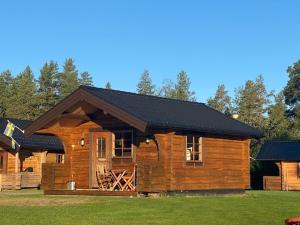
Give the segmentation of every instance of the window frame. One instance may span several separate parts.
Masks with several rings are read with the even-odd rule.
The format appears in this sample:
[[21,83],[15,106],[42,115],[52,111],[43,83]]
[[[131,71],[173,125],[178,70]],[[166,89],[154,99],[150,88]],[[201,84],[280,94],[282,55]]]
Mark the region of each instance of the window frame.
[[[190,134],[186,134],[188,135],[185,135],[185,150],[184,154],[186,165],[193,165],[191,166],[199,165],[203,165],[204,159],[204,154],[203,141],[203,137],[199,135]],[[187,146],[190,145],[192,144],[192,148],[193,150],[191,152],[191,158],[189,161],[187,158],[188,148],[191,148]],[[199,159],[195,160],[195,154],[198,153],[198,158]],[[192,143],[190,142],[188,142],[189,137],[192,137]],[[195,151],[195,146],[198,145],[198,151]],[[196,143],[195,138],[199,139],[198,140]]]
[[[97,150],[96,155],[98,160],[105,160],[107,157],[108,152],[107,151],[107,142],[106,138],[102,137],[98,137],[97,140]],[[104,140],[104,151],[102,149],[102,154],[103,156],[103,151],[104,153],[104,157],[99,157],[99,141],[100,139]]]
[[[113,132],[112,149],[112,158],[121,159],[121,158],[125,158],[129,159],[133,158],[133,130],[117,130]],[[131,141],[130,148],[127,147],[124,147],[124,140],[128,140],[125,138],[124,137],[126,133],[130,133],[131,137],[130,143]],[[117,133],[121,133],[122,134],[121,141],[122,139],[121,147],[116,148],[115,143],[116,145],[116,135]],[[130,149],[130,156],[124,156],[124,150],[128,150]],[[116,149],[121,150],[122,154],[121,156],[116,155]]]
[[64,154],[56,154],[56,163],[59,164],[64,164]]

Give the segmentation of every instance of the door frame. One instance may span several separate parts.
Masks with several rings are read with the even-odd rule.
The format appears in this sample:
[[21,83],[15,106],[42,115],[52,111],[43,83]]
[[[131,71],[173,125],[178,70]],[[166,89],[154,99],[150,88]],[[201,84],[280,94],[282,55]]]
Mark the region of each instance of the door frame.
[[101,133],[106,136],[107,136],[106,145],[106,160],[110,160],[109,164],[112,165],[112,132],[102,130],[104,131],[91,131],[90,134],[90,139],[89,144],[90,142],[89,151],[89,187],[90,189],[97,188],[98,186],[96,176],[96,165],[98,161],[96,154],[97,154],[95,146],[96,146],[97,137],[96,139],[95,137],[98,133],[100,137],[101,135]]

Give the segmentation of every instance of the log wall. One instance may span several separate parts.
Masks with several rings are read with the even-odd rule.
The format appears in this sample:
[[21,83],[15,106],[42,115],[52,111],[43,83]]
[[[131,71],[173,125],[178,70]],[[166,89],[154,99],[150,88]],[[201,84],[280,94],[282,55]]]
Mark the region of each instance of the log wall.
[[185,136],[181,135],[171,134],[160,134],[156,135],[157,144],[150,142],[149,144],[141,143],[137,151],[138,179],[139,190],[146,192],[176,191],[187,190],[207,190],[230,189],[244,189],[249,188],[249,180],[250,176],[249,165],[249,140],[228,139],[214,138],[203,138],[203,164],[190,164],[185,161],[185,148],[186,150]]
[[283,162],[281,163],[282,177],[282,190],[300,190],[300,167],[299,162]]

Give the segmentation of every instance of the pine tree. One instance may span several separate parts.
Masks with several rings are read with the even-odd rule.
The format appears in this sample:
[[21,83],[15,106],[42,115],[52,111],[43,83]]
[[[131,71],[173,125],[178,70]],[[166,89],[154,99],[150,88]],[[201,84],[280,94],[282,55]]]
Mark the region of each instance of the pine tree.
[[279,93],[278,95],[274,96],[275,100],[275,103],[269,107],[268,112],[268,116],[266,130],[265,135],[266,133],[266,139],[287,139],[295,132],[290,132],[291,128],[291,124],[290,122],[286,116],[286,112],[287,108],[284,102],[284,97],[283,93]]
[[78,72],[74,63],[74,60],[71,58],[67,58],[65,61],[63,68],[63,72],[60,74],[59,78],[60,84],[60,88],[59,93],[60,91],[60,97],[63,98],[71,93],[79,87]]
[[[239,120],[262,131],[266,131],[267,121],[265,115],[268,109],[269,105],[269,95],[266,90],[263,77],[259,75],[254,82],[250,80],[246,81],[245,86],[240,87],[236,90],[235,103],[235,110],[239,116]],[[250,155],[255,158],[257,154],[260,149],[264,139],[257,140],[253,139],[251,143],[251,150]]]
[[264,116],[267,111],[268,106],[269,102],[269,95],[266,90],[263,77],[259,75],[254,82],[250,80],[246,81],[245,86],[240,87],[236,90],[235,103],[235,109],[239,116],[239,120],[240,120],[252,126],[257,128],[261,128],[264,124],[265,120]]
[[148,71],[149,70],[145,70],[142,75],[141,74],[140,80],[137,86],[137,92],[140,94],[150,95],[154,95],[155,93],[155,87],[152,82],[152,80]]
[[195,94],[195,92],[191,91],[190,88],[191,82],[188,76],[185,71],[181,71],[177,76],[177,82],[175,85],[175,98],[180,100],[195,101],[196,101]]
[[285,103],[289,106],[288,109],[288,113],[289,117],[293,120],[293,126],[298,129],[298,132],[300,132],[300,60],[299,60],[292,65],[294,66],[289,66],[287,70],[288,75],[289,73],[289,78],[288,82],[283,91],[283,92],[285,99]]
[[220,85],[219,85],[216,91],[215,96],[208,99],[207,104],[211,107],[223,113],[230,114],[232,110],[231,100],[230,96],[229,96],[224,84]]
[[169,79],[165,79],[162,84],[161,88],[158,90],[158,94],[157,95],[162,97],[176,99],[176,97],[175,84]]
[[58,66],[56,62],[52,61],[45,63],[43,67],[40,71],[40,75],[38,80],[39,88],[38,93],[39,91],[39,100],[40,108],[39,106],[40,114],[41,114],[47,111],[53,107],[58,101],[59,97],[58,94],[59,90],[58,77],[59,72],[58,71]]
[[9,99],[11,95],[12,85],[13,78],[10,71],[8,70],[5,71],[1,73],[0,74],[0,94],[1,92],[0,99],[0,117],[6,117],[7,115],[7,108],[9,103]]
[[11,95],[9,99],[9,103],[7,107],[7,116],[16,118],[21,119],[28,119],[30,120],[35,119],[39,112],[38,108],[37,93],[37,87],[34,78],[33,73],[28,65],[25,70],[21,73],[13,80],[12,87]]
[[107,82],[105,86],[106,89],[112,89],[112,86],[110,82]]
[[79,81],[80,85],[91,86],[93,86],[93,82],[92,78],[88,72],[82,72],[80,75]]

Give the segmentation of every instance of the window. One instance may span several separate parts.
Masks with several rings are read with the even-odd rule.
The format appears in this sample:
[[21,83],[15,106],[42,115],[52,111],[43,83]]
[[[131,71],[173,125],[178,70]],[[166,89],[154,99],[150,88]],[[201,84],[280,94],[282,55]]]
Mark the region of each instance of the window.
[[190,135],[189,134],[186,138],[186,161],[191,161],[202,162],[203,160],[203,152],[202,137]]
[[106,157],[106,142],[105,138],[101,137],[97,139],[97,158],[100,159],[105,159]]
[[130,131],[123,131],[119,132],[115,132],[114,139],[114,151],[113,153],[114,157],[131,157],[132,155],[132,132]]
[[64,154],[57,154],[56,157],[56,163],[61,164],[65,163],[64,162]]

